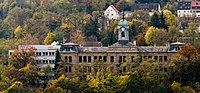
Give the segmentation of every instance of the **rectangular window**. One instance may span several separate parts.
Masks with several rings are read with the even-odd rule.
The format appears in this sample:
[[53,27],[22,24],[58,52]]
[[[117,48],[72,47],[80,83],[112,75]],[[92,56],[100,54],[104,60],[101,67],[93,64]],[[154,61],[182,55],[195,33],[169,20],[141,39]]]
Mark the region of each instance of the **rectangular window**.
[[90,63],[92,61],[91,56],[88,56],[88,62]]
[[103,61],[102,58],[102,56],[99,56],[99,62]]
[[55,54],[53,51],[52,53],[53,57]]
[[49,64],[52,64],[52,60],[49,60]]
[[55,60],[52,60],[52,64],[56,63],[55,62]]
[[69,61],[71,64],[72,60],[72,56],[69,56]]
[[123,62],[126,62],[126,56],[123,56]]
[[119,56],[118,62],[121,63],[122,63],[122,56]]
[[157,61],[158,61],[158,56],[154,56],[154,60]]
[[114,56],[110,56],[110,62],[114,62]]
[[162,62],[162,56],[159,56],[159,62]]
[[82,63],[82,56],[79,56],[79,63]]
[[87,56],[83,56],[83,62],[87,62]]
[[167,56],[164,56],[164,61],[166,62],[168,60]]
[[152,59],[152,56],[148,56],[148,60]]
[[134,62],[134,56],[131,56],[131,62]]
[[107,56],[103,56],[103,62],[107,62]]
[[49,52],[49,56],[53,55],[52,54],[52,52]]
[[40,55],[37,56],[41,56],[41,52],[37,53]]
[[97,61],[98,58],[96,57],[98,56],[94,56],[94,61]]
[[69,68],[69,72],[72,72],[72,70],[71,66],[67,67]]

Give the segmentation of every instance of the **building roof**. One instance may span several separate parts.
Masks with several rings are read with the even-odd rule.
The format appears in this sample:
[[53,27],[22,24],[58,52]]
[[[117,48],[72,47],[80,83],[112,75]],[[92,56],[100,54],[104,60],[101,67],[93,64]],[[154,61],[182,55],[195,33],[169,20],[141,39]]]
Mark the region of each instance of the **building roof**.
[[128,26],[128,21],[127,20],[123,20],[123,19],[119,21],[118,25],[121,26]]
[[139,51],[142,52],[168,52],[169,48],[168,46],[140,46],[142,47],[138,47]]
[[25,49],[31,47],[32,47],[38,50],[55,50],[60,49],[60,45],[55,46],[49,45],[19,45],[19,47],[17,48],[21,49]]
[[61,45],[74,45],[78,46],[78,44],[74,43],[66,43]]
[[118,9],[117,9],[112,5],[109,6],[114,10],[114,11],[118,13],[119,12]]
[[133,4],[132,5],[131,11],[132,9],[132,11],[139,10],[143,10],[150,11],[154,10],[159,11],[160,4],[158,3],[140,3],[136,4],[137,3]]

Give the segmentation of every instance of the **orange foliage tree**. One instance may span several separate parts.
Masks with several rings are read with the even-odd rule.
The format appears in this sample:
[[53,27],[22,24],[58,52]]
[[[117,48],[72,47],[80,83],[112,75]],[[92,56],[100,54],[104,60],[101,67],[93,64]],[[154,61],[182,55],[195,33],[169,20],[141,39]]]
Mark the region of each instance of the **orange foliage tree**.
[[188,63],[190,61],[192,57],[196,56],[198,53],[197,54],[197,49],[193,46],[189,45],[185,45],[180,47],[182,49],[177,52],[177,53],[182,56],[186,58],[187,58]]

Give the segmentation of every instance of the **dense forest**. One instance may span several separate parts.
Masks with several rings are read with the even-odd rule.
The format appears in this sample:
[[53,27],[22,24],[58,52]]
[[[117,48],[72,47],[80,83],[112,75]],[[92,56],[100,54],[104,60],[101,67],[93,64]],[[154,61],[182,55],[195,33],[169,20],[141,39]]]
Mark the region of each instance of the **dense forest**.
[[[59,61],[57,61],[59,65],[56,71],[56,77],[49,81],[49,73],[52,73],[49,67],[39,71],[43,74],[38,75],[35,66],[34,61],[31,57],[34,51],[33,49],[28,49],[31,51],[16,50],[12,57],[8,59],[8,50],[16,49],[18,45],[35,44],[50,44],[54,41],[58,41],[61,43],[72,42],[80,44],[94,36],[105,46],[115,43],[117,39],[117,25],[119,20],[109,20],[109,25],[104,24],[107,20],[104,15],[104,10],[110,5],[114,5],[119,11],[123,11],[123,0],[0,0],[0,55],[1,59],[0,70],[0,91],[7,93],[24,93],[28,91],[31,93],[33,92],[40,93],[77,93],[82,92],[91,93],[95,92],[100,93],[110,92],[125,93],[196,93],[200,90],[199,67],[200,66],[198,53],[200,46],[200,34],[198,30],[197,20],[189,21],[183,19],[181,20],[176,17],[176,12],[178,3],[174,0],[125,0],[125,4],[124,11],[131,11],[131,5],[135,3],[160,3],[162,8],[162,12],[156,12],[150,17],[149,13],[141,10],[133,12],[127,19],[129,23],[130,31],[130,42],[137,41],[138,46],[154,45],[165,46],[166,44],[178,41],[190,44],[183,47],[184,50],[178,52],[170,63],[144,62],[139,62],[135,59],[134,68],[129,67],[132,62],[127,62],[119,66],[117,74],[98,67],[98,72],[94,72],[88,75],[82,73],[78,73],[72,78],[63,74],[64,72],[65,64]],[[108,64],[94,62],[93,65],[105,65],[106,68]],[[45,81],[41,84],[41,80]]]

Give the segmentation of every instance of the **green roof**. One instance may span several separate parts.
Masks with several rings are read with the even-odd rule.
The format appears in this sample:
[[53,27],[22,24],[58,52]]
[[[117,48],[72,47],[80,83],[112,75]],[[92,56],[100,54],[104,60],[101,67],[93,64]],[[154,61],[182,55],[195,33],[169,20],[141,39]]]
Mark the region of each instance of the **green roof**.
[[118,24],[120,26],[128,26],[128,21],[126,20],[120,20]]

